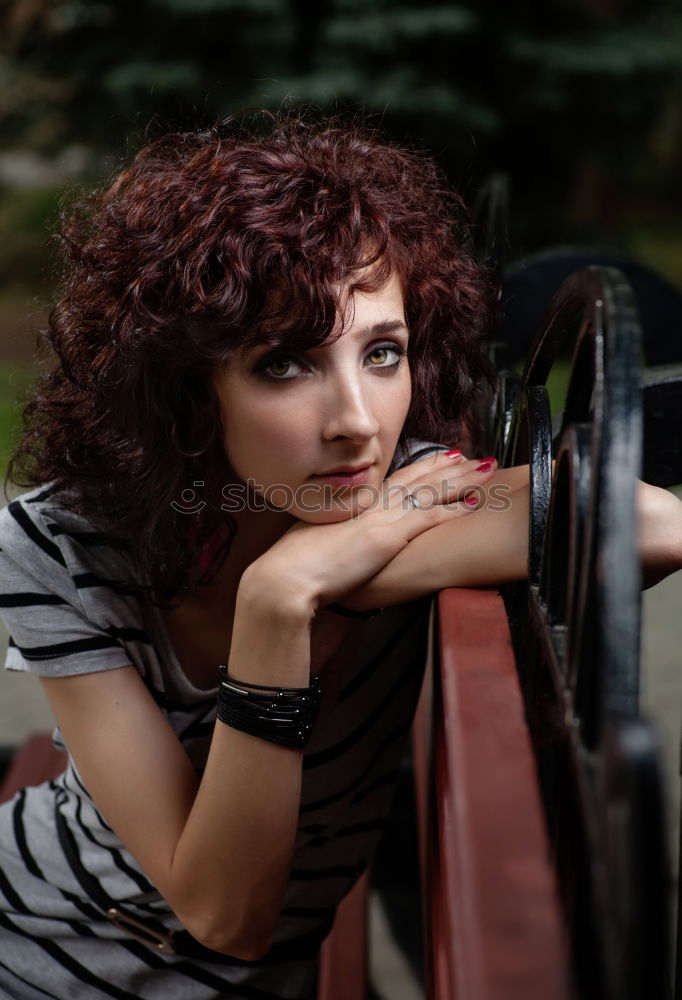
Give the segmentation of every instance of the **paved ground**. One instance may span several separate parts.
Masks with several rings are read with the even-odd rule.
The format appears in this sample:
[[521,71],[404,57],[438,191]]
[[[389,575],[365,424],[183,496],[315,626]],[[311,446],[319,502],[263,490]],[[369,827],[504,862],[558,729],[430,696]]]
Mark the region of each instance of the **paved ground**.
[[657,726],[660,734],[667,803],[668,847],[673,881],[671,902],[674,952],[679,865],[680,813],[680,757],[682,722],[682,571],[644,593],[643,610],[641,697],[642,710]]

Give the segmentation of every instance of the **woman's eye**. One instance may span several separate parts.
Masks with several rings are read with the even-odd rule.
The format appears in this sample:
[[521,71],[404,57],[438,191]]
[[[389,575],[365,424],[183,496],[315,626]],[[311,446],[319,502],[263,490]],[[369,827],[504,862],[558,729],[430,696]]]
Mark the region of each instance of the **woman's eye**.
[[282,357],[270,359],[267,363],[260,365],[258,370],[267,377],[276,380],[287,380],[295,377],[303,372],[303,366],[294,358],[281,356]]
[[384,344],[373,347],[367,357],[371,367],[392,367],[400,363],[405,354],[403,348],[396,344]]
[[[256,371],[263,377],[271,381],[288,381],[305,374],[309,369],[306,363],[292,356],[286,355],[267,356],[258,363]],[[372,347],[366,356],[366,367],[385,369],[396,367],[405,357],[405,350],[397,343],[386,343]]]

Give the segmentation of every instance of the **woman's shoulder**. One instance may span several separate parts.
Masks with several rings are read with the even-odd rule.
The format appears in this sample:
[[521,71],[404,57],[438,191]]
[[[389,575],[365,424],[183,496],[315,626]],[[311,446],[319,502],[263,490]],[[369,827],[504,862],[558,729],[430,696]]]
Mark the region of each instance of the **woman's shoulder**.
[[120,667],[128,659],[122,653],[121,640],[141,637],[142,619],[138,595],[127,579],[127,562],[92,525],[87,518],[70,509],[49,485],[14,498],[0,513],[0,612],[11,637],[6,666],[11,669],[31,671],[43,675],[64,675]]
[[0,526],[4,529],[24,513],[33,520],[51,519],[56,522],[71,523],[81,527],[89,524],[88,518],[74,511],[67,495],[58,492],[54,484],[48,483],[28,491],[18,494],[9,500],[7,504],[0,512]]
[[111,578],[130,579],[130,561],[122,552],[112,546],[110,539],[93,525],[90,519],[72,508],[67,498],[57,493],[49,483],[14,498],[0,512],[0,555],[7,573],[29,573],[39,581],[50,581],[57,589],[61,578],[71,587],[86,575],[95,573]]
[[59,554],[62,547],[61,539],[71,539],[94,545],[107,546],[109,540],[100,532],[96,531],[89,519],[75,511],[68,505],[68,499],[59,495],[52,485],[48,484],[20,495],[10,501],[0,512],[0,549],[12,555],[19,553],[27,554],[38,550],[58,564],[63,564],[64,560]]

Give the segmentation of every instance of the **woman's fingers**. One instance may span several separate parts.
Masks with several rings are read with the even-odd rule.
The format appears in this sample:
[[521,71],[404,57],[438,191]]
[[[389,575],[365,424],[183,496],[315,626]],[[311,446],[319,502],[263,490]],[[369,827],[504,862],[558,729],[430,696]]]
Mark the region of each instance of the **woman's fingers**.
[[492,476],[498,467],[494,459],[464,461],[456,470],[442,469],[427,477],[420,477],[407,486],[407,495],[423,507],[429,505],[448,504],[464,499],[473,491],[479,492],[481,488]]
[[431,528],[457,517],[466,516],[481,507],[481,498],[475,493],[463,499],[434,505],[422,508],[413,508],[410,504],[398,514],[400,528],[407,542],[408,541]]
[[470,463],[474,468],[464,469],[460,476],[448,476],[441,470],[436,479],[413,481],[410,485],[393,483],[390,490],[379,499],[375,498],[371,506],[361,512],[354,520],[366,528],[374,525],[381,531],[396,531],[395,540],[400,548],[399,536],[407,541],[424,531],[453,517],[468,514],[486,505],[487,499],[485,484],[497,466],[477,471],[480,461]]
[[419,478],[433,473],[443,469],[454,469],[467,461],[458,449],[453,449],[447,452],[439,452],[424,459],[405,465],[386,478],[385,482],[391,484],[395,483],[407,485]]
[[449,504],[463,500],[473,491],[478,495],[480,505],[482,488],[497,470],[497,462],[493,457],[470,460],[439,455],[432,464],[427,460],[415,463],[395,473],[385,481],[382,502],[390,508],[399,507],[403,509]]

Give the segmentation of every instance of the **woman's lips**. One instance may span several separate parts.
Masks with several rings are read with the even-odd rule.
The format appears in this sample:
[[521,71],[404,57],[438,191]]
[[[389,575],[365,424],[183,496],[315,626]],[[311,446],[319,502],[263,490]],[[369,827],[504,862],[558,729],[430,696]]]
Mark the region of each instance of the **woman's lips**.
[[366,465],[354,471],[335,471],[311,476],[312,479],[325,482],[335,487],[363,485],[369,481],[372,467],[371,465]]

